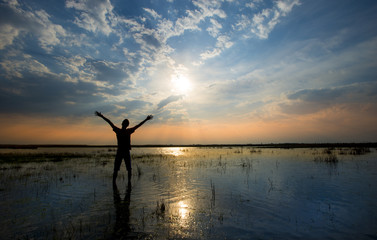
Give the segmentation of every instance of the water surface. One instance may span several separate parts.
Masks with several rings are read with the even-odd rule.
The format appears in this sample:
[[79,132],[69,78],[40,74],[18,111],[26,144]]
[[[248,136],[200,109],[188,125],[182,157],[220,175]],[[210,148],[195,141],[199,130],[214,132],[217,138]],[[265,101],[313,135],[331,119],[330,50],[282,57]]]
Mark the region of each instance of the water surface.
[[25,155],[40,153],[61,155],[67,152],[84,155],[79,157],[65,158],[54,161],[0,163],[0,236],[4,239],[38,239],[53,238],[60,239],[75,238],[114,239],[122,237],[148,239],[275,239],[377,239],[377,233],[377,187],[377,154],[375,150],[363,155],[352,155],[338,149],[330,150],[339,161],[335,163],[320,161],[330,155],[323,149],[277,149],[242,147],[136,148],[132,150],[133,179],[128,183],[124,164],[122,164],[116,186],[111,185],[114,149],[102,148],[50,148],[31,150],[11,150],[11,152],[24,151]]

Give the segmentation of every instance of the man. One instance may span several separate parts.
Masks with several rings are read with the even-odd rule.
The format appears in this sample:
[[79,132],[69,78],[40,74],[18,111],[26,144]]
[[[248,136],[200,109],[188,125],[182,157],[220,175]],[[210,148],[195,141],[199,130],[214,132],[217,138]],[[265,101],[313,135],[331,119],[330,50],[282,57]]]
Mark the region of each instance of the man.
[[152,119],[153,117],[152,115],[148,115],[146,119],[141,122],[137,125],[131,128],[126,128],[130,125],[128,119],[125,119],[122,123],[122,127],[121,129],[117,127],[107,118],[103,116],[101,112],[95,111],[95,115],[102,118],[111,126],[117,137],[117,144],[118,146],[114,164],[113,183],[115,183],[121,164],[123,158],[124,159],[128,173],[128,179],[130,180],[132,173],[130,152],[131,148],[131,134],[138,128],[142,125],[147,121]]

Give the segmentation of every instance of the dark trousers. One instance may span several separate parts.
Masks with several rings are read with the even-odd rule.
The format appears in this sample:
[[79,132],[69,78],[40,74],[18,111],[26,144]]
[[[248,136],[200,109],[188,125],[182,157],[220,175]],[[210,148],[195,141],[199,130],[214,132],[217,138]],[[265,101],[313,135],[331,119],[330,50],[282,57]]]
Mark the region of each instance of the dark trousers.
[[130,173],[131,173],[131,160],[130,151],[128,150],[124,150],[120,151],[118,150],[115,158],[114,167],[114,174],[118,174],[116,173],[120,170],[121,162],[122,164],[122,159],[124,159],[126,166],[127,171]]

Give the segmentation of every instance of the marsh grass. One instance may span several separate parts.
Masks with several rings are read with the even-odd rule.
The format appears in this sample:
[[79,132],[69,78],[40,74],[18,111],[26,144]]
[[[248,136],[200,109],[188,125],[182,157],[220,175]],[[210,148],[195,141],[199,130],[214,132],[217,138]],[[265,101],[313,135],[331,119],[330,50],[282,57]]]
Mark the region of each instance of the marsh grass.
[[335,154],[331,153],[326,156],[316,156],[314,159],[315,162],[323,162],[328,163],[332,163],[334,164],[339,162],[338,158]]
[[173,157],[174,159],[174,155],[158,154],[140,153],[136,154],[131,154],[131,158],[134,160],[141,162],[141,163],[145,163],[150,164],[160,160],[166,160]]
[[154,214],[159,217],[164,217],[165,212],[166,208],[165,201],[163,200],[159,201],[157,201],[156,204],[156,208]]
[[332,147],[330,147],[322,150],[322,153],[321,153],[317,151],[312,154],[318,154],[319,156],[314,157],[314,161],[317,162],[321,162],[335,164],[339,161],[336,153],[336,149]]
[[136,163],[137,172],[137,176],[140,177],[143,173],[141,167],[137,164]]
[[263,150],[259,149],[252,148],[250,151],[250,153],[259,153],[259,154],[263,152],[261,151]]
[[324,154],[328,154],[347,155],[363,155],[371,153],[373,148],[361,146],[353,146],[351,147],[335,147],[315,148],[308,148],[312,153],[313,155]]
[[323,149],[322,153],[318,152],[317,150],[312,153],[315,155],[320,155],[315,157],[314,156],[314,161],[317,162],[333,163],[334,164],[339,162],[338,155],[362,155],[367,154],[371,152],[370,148],[366,147],[359,147],[343,148],[339,148],[330,147]]
[[355,147],[351,148],[347,148],[343,149],[344,148],[339,149],[339,154],[344,155],[362,155],[367,154],[371,152],[370,148],[364,147]]
[[94,154],[80,153],[71,153],[65,152],[67,153],[0,153],[0,163],[17,163],[38,162],[59,162],[70,159],[79,158],[90,158],[94,156]]

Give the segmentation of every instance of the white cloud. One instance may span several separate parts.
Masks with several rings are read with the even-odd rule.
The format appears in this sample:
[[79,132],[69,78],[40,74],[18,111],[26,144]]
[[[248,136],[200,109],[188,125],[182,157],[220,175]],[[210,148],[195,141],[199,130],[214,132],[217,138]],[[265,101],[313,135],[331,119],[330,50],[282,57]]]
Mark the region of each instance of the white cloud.
[[233,46],[233,42],[231,42],[229,37],[224,35],[220,36],[217,39],[216,47],[218,47],[224,49],[231,48],[229,47]]
[[210,35],[215,38],[219,34],[220,30],[222,27],[222,26],[219,22],[212,18],[211,20],[210,18],[210,21],[212,25],[213,26],[208,27],[207,30]]
[[13,6],[19,6],[19,4],[17,0],[4,0],[2,1],[8,3],[8,5]]
[[208,50],[200,54],[202,60],[206,60],[217,56],[221,54],[221,50],[218,48],[214,48],[216,49]]
[[158,19],[162,17],[155,11],[155,10],[147,8],[144,8],[145,11],[151,15],[154,19]]
[[66,8],[73,8],[80,11],[80,17],[76,17],[75,22],[78,26],[92,32],[100,32],[106,35],[108,35],[113,31],[112,26],[116,25],[116,18],[113,12],[113,7],[110,1],[108,0],[66,0]]
[[287,16],[285,15],[292,11],[292,8],[295,6],[300,5],[300,4],[299,0],[291,0],[287,1],[279,0],[281,1],[277,1],[276,4],[277,8],[279,9],[283,16]]
[[[239,21],[233,25],[233,28],[239,31],[245,30],[250,32],[252,36],[262,39],[267,39],[270,33],[281,20],[281,16],[282,18],[292,11],[294,6],[300,5],[299,0],[280,0],[275,2],[274,3],[274,7],[270,8],[263,9],[250,17],[246,15],[241,15]],[[255,5],[256,4],[252,3],[246,6],[254,9]]]
[[160,35],[163,41],[175,36],[179,36],[183,34],[186,30],[193,31],[201,31],[199,24],[207,18],[210,18],[213,26],[209,31],[214,34],[220,27],[219,23],[215,20],[212,21],[213,17],[226,18],[226,13],[220,9],[222,3],[218,1],[207,1],[201,0],[199,1],[193,1],[193,3],[198,9],[186,11],[187,15],[179,18],[174,22],[170,20],[166,19],[161,20],[157,28]]
[[29,74],[31,73],[37,75],[39,75],[52,74],[50,70],[45,65],[38,61],[34,59],[29,55],[24,54],[18,58],[22,58],[18,60],[3,60],[0,64],[0,65],[4,71],[4,76],[9,79],[16,78],[22,78],[25,73]]
[[217,41],[214,48],[212,50],[208,50],[200,54],[202,60],[206,60],[220,55],[224,50],[229,48],[233,46],[234,43],[230,41],[230,39],[228,36],[222,35],[217,38]]
[[245,4],[246,7],[253,9],[255,7],[255,3],[250,2],[250,3]]
[[0,49],[4,49],[6,46],[11,45],[12,45],[14,39],[18,36],[20,32],[19,29],[13,27],[13,26],[6,24],[0,26]]
[[61,43],[61,39],[64,39],[67,35],[65,29],[60,25],[55,24],[50,21],[50,15],[46,11],[42,10],[33,11],[23,10],[19,4],[15,1],[12,1],[2,7],[4,8],[3,12],[5,21],[0,22],[0,49],[2,49],[9,45],[12,45],[15,38],[23,36],[27,33],[32,33],[38,40],[42,48],[49,52],[53,47]]
[[68,58],[62,57],[57,57],[57,61],[58,60],[60,64],[64,65],[64,66],[68,73],[72,74],[76,74],[80,72],[86,62],[86,60],[84,57],[80,56],[76,55],[78,56],[73,56]]
[[243,15],[240,15],[240,20],[236,23],[233,25],[233,29],[238,30],[236,31],[241,31],[246,29],[251,25],[251,21],[249,17],[245,15],[241,14]]
[[41,44],[42,48],[46,49],[47,50],[51,50],[51,46],[55,46],[61,43],[60,39],[61,37],[65,37],[67,35],[65,30],[62,26],[55,24],[51,23],[49,19],[50,16],[43,10],[39,10],[41,11],[36,11],[35,14],[37,17],[37,22],[42,26],[42,30],[40,31],[40,35],[39,40]]

